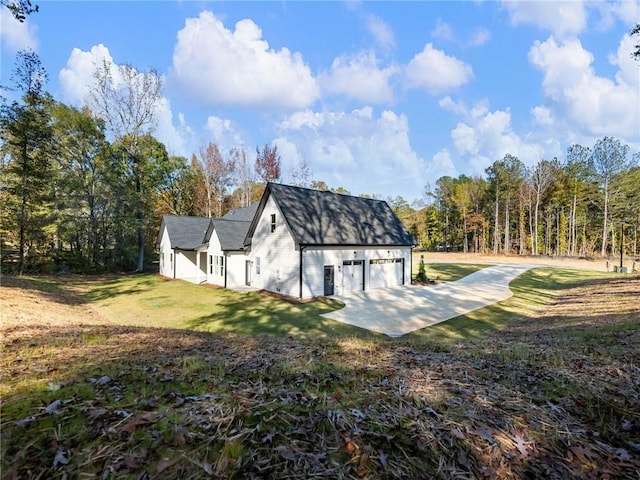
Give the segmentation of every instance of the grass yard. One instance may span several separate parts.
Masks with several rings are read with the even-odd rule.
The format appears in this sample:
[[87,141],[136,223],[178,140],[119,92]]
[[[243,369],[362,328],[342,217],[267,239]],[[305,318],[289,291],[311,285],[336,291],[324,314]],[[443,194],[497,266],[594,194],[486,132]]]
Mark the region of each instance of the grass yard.
[[2,478],[280,478],[552,478],[637,478],[640,467],[640,277],[562,269],[535,269],[512,281],[513,297],[498,304],[395,340],[317,317],[341,305],[331,300],[295,304],[257,293],[243,294],[161,279],[153,275],[104,278],[1,278],[0,299],[2,347],[0,363],[2,405],[1,444]]

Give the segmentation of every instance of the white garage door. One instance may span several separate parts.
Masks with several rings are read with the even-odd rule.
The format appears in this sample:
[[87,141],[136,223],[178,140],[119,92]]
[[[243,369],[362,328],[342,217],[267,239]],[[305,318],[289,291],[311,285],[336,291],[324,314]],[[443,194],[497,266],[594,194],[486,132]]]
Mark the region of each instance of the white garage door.
[[370,288],[380,288],[400,285],[403,284],[404,268],[403,258],[393,258],[391,259],[374,259],[370,260],[370,277],[369,284]]
[[364,289],[364,260],[351,260],[349,261],[344,261],[342,269],[343,271],[343,293],[346,293],[354,291],[359,291]]

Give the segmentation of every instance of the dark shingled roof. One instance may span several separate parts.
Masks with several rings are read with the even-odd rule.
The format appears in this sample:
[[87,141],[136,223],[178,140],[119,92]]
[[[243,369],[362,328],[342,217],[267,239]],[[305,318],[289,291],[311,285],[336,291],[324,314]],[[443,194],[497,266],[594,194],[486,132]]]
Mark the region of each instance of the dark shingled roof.
[[205,242],[205,236],[209,226],[211,219],[206,217],[179,216],[175,215],[163,215],[162,223],[159,234],[158,243],[159,244],[163,230],[163,225],[167,229],[172,248],[177,248],[183,250],[194,250]]
[[269,195],[273,197],[298,244],[304,245],[395,246],[415,246],[415,240],[385,201],[370,199],[272,183],[269,183],[261,200],[257,215],[252,223],[245,243],[249,243],[255,229],[259,215],[262,211]]
[[[243,250],[244,245],[244,241],[252,221],[246,221],[230,220],[225,217],[218,219],[213,219],[212,221],[213,229],[215,229],[223,251],[236,251]],[[210,238],[211,232],[209,230],[207,238]]]
[[259,204],[259,202],[255,202],[248,207],[235,209],[230,211],[222,217],[222,219],[231,220],[244,221],[251,222],[254,217]]

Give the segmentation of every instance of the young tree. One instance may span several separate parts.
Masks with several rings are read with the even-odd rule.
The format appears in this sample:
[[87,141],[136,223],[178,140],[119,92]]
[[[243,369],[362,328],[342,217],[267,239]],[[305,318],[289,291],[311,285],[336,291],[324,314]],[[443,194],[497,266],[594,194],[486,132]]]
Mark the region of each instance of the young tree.
[[212,217],[214,213],[216,217],[222,216],[222,209],[225,197],[228,189],[231,185],[235,168],[235,157],[232,155],[225,159],[216,145],[210,142],[206,146],[202,146],[199,153],[198,164],[201,170],[205,188],[207,195],[207,216]]
[[134,180],[133,185],[138,200],[135,206],[137,227],[137,244],[138,250],[137,271],[144,271],[145,229],[145,213],[142,201],[142,186],[145,181],[142,177],[142,172],[148,170],[146,163],[151,160],[141,155],[140,140],[143,136],[151,134],[155,128],[155,117],[158,104],[161,99],[162,83],[161,76],[153,69],[140,73],[131,65],[115,65],[105,60],[94,72],[95,84],[89,95],[90,106],[96,115],[104,119],[112,134],[127,154]]
[[555,179],[555,169],[552,162],[543,159],[534,166],[529,172],[530,182],[534,197],[533,206],[533,221],[532,219],[533,231],[531,232],[532,246],[532,255],[539,255],[538,241],[539,237],[539,220],[540,204],[543,194]]
[[281,176],[281,159],[276,146],[270,147],[269,145],[265,144],[261,152],[260,148],[256,148],[256,153],[255,170],[258,176],[266,183],[279,180]]
[[569,251],[571,255],[575,256],[577,252],[577,222],[578,198],[580,194],[584,189],[584,184],[589,176],[589,160],[591,153],[589,148],[578,144],[574,144],[568,148],[565,165],[562,170],[568,185],[571,197],[571,201],[569,219]]
[[623,145],[619,140],[609,137],[604,137],[596,142],[592,151],[590,159],[595,169],[595,177],[599,184],[603,195],[603,222],[602,233],[601,254],[602,258],[606,255],[609,226],[609,206],[611,191],[611,183],[613,178],[622,171],[630,167],[631,164],[627,157],[629,149],[628,145]]
[[248,158],[246,148],[240,147],[231,150],[230,155],[234,160],[236,167],[238,190],[239,188],[239,199],[240,207],[246,207],[250,206],[254,199],[253,196],[253,192],[255,184],[255,177],[254,172]]
[[[51,122],[51,110],[52,98],[42,89],[48,76],[37,54],[31,51],[20,51],[17,56],[17,64],[12,76],[17,89],[22,92],[22,104],[17,101],[2,105],[0,117],[0,138],[4,155],[8,162],[3,168],[3,182],[6,186],[6,191],[3,222],[16,222],[19,257],[18,274],[24,272],[28,244],[32,244],[35,249],[46,244],[43,234],[45,225],[49,222],[48,216],[51,212],[47,207],[50,200],[52,172],[51,164],[54,152],[53,133]],[[1,230],[11,230],[13,226],[5,223]]]

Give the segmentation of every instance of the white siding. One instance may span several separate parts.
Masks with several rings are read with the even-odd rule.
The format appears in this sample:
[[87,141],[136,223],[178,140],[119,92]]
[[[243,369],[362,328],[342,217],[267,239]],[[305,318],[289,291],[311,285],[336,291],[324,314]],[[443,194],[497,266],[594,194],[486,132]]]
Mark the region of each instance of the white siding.
[[231,288],[245,285],[245,271],[246,261],[248,258],[244,253],[238,252],[229,252],[226,257],[227,279],[227,287]]
[[[204,270],[205,266],[201,264],[201,268],[198,268],[197,261],[198,253],[194,251],[188,251],[176,250],[174,255],[175,267],[175,278],[180,279],[186,279],[193,282],[198,283],[202,282],[206,280],[206,275]],[[204,260],[203,255],[200,259]]]
[[411,247],[384,247],[380,248],[366,247],[344,247],[340,248],[330,247],[320,247],[316,248],[306,248],[303,253],[304,272],[303,277],[303,298],[324,295],[324,266],[334,266],[334,273],[335,295],[342,295],[348,292],[353,283],[350,279],[345,288],[343,261],[364,260],[364,285],[366,290],[383,286],[379,282],[372,285],[370,274],[370,259],[403,258],[405,263],[391,263],[393,276],[399,279],[397,285],[402,283],[402,268],[404,264],[404,284],[410,284],[411,262]]
[[221,246],[215,230],[214,230],[209,241],[207,252],[207,265],[206,269],[207,275],[206,282],[220,286],[224,286],[224,276],[219,275],[218,269],[216,268],[215,261],[215,257],[224,255],[221,249]]
[[167,229],[164,228],[161,239],[160,243],[159,264],[159,274],[169,278],[173,278],[174,271],[173,270],[173,251],[171,247],[170,241]]
[[[250,257],[253,262],[252,283],[254,287],[297,297],[299,296],[299,264],[300,254],[289,229],[272,197],[269,197],[257,224],[252,240]],[[272,232],[271,215],[275,215],[275,231]]]

